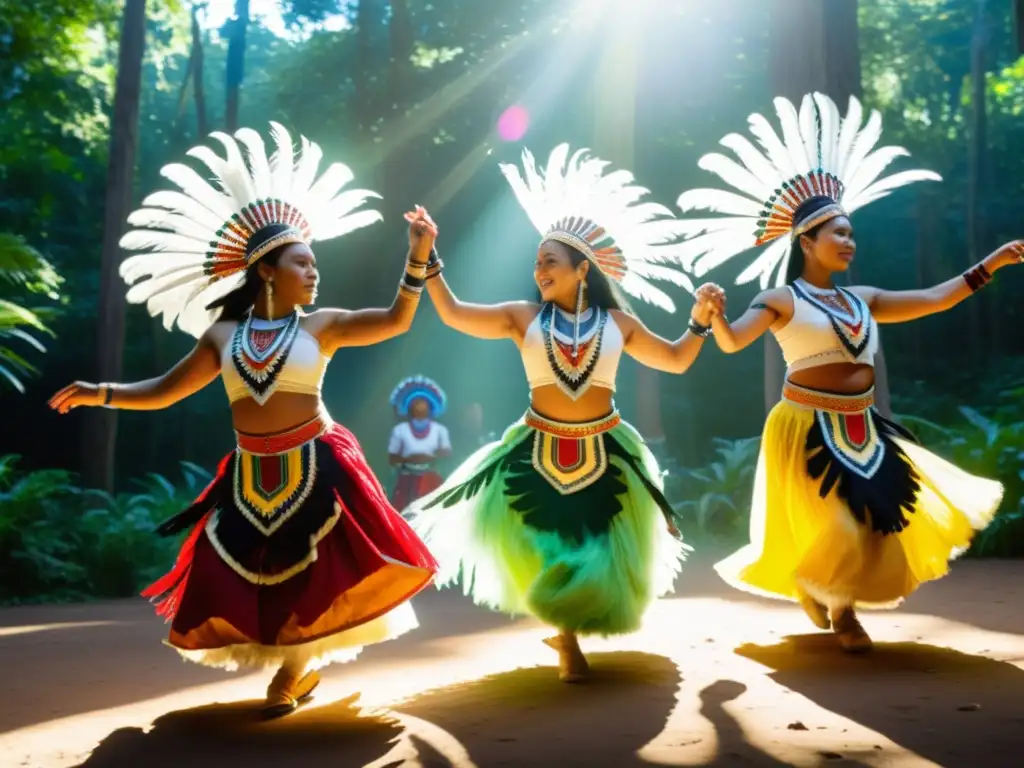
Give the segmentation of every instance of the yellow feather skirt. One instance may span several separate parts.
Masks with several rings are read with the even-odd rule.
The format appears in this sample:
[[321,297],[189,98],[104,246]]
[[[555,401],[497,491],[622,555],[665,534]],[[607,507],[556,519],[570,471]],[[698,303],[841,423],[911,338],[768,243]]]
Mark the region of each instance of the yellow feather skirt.
[[[828,423],[841,423],[843,413],[831,413],[819,406],[835,404],[835,397],[787,386],[787,396],[769,413],[757,465],[750,521],[750,543],[714,567],[728,584],[746,592],[779,599],[798,600],[805,594],[824,604],[840,603],[869,608],[894,608],[921,584],[948,574],[949,562],[968,548],[974,534],[990,522],[1002,500],[1002,484],[969,474],[909,440],[890,432],[885,440],[875,436],[909,470],[910,486],[903,529],[884,533],[872,527],[870,512],[860,521],[840,491],[841,482],[836,482],[823,494],[824,484],[809,471],[809,434],[824,423],[823,433],[829,434]],[[869,411],[861,412],[871,420],[884,432],[887,422]]]

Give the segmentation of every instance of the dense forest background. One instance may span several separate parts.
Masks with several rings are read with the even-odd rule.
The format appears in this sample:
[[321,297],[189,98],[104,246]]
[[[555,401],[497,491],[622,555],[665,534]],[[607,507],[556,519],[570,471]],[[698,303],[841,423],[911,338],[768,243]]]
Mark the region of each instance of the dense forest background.
[[[715,183],[695,162],[757,110],[773,119],[772,98],[822,90],[842,106],[852,94],[884,116],[883,142],[905,146],[913,155],[901,165],[934,169],[944,182],[914,185],[856,214],[859,249],[852,280],[894,288],[925,286],[953,276],[1008,239],[1022,236],[1019,211],[1024,199],[1024,73],[1010,0],[633,0],[504,0],[212,0],[0,0],[0,520],[0,601],[131,594],[139,582],[166,566],[173,543],[152,540],[152,524],[194,495],[232,443],[230,416],[218,384],[162,413],[51,412],[44,405],[53,391],[73,380],[134,380],[162,373],[190,348],[191,338],[166,331],[140,307],[125,307],[116,271],[118,237],[130,208],[163,182],[158,171],[212,131],[249,126],[265,132],[271,119],[321,144],[328,159],[350,163],[360,184],[382,192],[385,223],[317,248],[322,270],[321,303],[349,307],[389,304],[402,270],[405,237],[400,212],[416,202],[428,206],[441,228],[439,244],[453,289],[467,299],[484,302],[531,296],[531,262],[536,236],[496,168],[528,147],[540,157],[564,140],[625,165],[668,206],[687,188]],[[1024,338],[1020,327],[1024,269],[1004,271],[978,298],[942,316],[884,330],[885,374],[893,412],[935,450],[973,471],[1002,479],[1008,489],[1002,512],[971,554],[1024,555]],[[684,377],[653,374],[625,364],[617,402],[662,454],[672,498],[691,515],[693,540],[734,542],[743,536],[758,432],[780,381],[777,349],[726,357],[710,347]],[[403,376],[423,372],[447,389],[457,459],[521,414],[528,394],[513,346],[464,338],[444,328],[425,301],[410,333],[383,345],[339,353],[328,372],[324,399],[335,418],[353,428],[385,483],[390,388]],[[674,337],[684,329],[690,297],[678,290],[675,316],[641,307],[642,318],[657,332]],[[529,119],[522,137],[498,131],[508,108]],[[729,287],[748,260],[744,257],[708,276]],[[732,313],[747,305],[757,285],[730,288]]]

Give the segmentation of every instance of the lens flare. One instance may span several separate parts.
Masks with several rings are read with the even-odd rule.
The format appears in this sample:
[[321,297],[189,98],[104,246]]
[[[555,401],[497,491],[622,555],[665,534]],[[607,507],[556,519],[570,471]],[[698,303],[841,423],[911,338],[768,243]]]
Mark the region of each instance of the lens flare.
[[500,138],[505,141],[519,141],[526,133],[529,126],[529,114],[525,108],[519,105],[512,105],[503,112],[497,122],[497,132]]

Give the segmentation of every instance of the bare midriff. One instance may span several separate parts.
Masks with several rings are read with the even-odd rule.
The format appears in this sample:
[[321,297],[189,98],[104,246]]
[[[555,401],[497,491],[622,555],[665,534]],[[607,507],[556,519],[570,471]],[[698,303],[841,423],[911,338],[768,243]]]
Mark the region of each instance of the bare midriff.
[[531,390],[531,406],[535,412],[551,420],[572,423],[595,421],[609,415],[614,409],[612,390],[602,387],[592,386],[578,399],[574,401],[567,396],[555,385],[544,385]]
[[870,365],[847,363],[835,363],[797,371],[788,376],[788,381],[795,385],[812,389],[844,394],[859,394],[871,388],[875,382],[874,368]]
[[231,407],[234,429],[239,432],[251,435],[269,435],[284,432],[310,421],[322,412],[322,399],[317,395],[280,392],[275,394],[262,406],[249,397],[233,403]]

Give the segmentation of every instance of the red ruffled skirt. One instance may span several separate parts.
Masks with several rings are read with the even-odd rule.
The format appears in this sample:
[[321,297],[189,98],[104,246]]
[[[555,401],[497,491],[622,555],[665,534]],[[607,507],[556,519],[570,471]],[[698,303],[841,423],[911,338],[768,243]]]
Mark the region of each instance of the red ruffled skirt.
[[221,462],[215,478],[190,508],[164,523],[158,531],[167,536],[191,528],[172,571],[141,593],[157,602],[157,612],[171,620],[169,643],[190,660],[221,667],[278,665],[298,653],[312,663],[353,658],[361,646],[391,638],[417,626],[409,600],[433,580],[438,566],[429,551],[387,499],[386,493],[369,467],[354,435],[342,426],[320,419],[269,440],[239,435],[239,447]]
[[402,471],[398,476],[392,495],[392,504],[397,510],[402,511],[411,503],[435,490],[443,484],[443,477],[435,471],[429,470],[419,473]]

